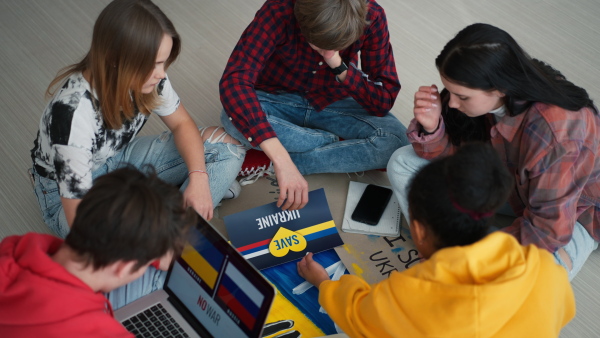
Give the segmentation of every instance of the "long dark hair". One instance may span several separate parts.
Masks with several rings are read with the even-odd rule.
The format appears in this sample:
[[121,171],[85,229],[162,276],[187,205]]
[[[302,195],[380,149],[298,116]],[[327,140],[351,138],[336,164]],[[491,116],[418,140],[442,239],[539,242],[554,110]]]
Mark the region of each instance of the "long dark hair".
[[454,155],[435,160],[419,171],[410,184],[408,196],[410,218],[418,221],[429,229],[434,236],[434,244],[437,250],[447,247],[472,244],[484,237],[488,233],[490,216],[505,203],[513,187],[513,178],[491,145],[479,142],[472,142],[460,147]]
[[[442,76],[452,82],[465,87],[487,91],[497,90],[505,94],[504,101],[508,115],[515,116],[521,114],[537,102],[555,105],[567,110],[576,111],[588,106],[596,115],[598,112],[586,90],[571,83],[557,70],[546,63],[530,57],[507,32],[488,24],[477,23],[466,27],[447,43],[436,59],[436,66]],[[471,140],[485,140],[481,138],[485,133],[485,116],[470,118],[456,110],[450,108],[443,111],[447,131],[453,144]]]

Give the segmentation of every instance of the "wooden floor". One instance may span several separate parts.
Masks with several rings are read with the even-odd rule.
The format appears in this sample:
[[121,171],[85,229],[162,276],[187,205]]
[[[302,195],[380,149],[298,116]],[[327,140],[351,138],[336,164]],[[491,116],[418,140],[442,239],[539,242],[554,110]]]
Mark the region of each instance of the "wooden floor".
[[[510,32],[531,55],[552,64],[575,83],[587,89],[593,99],[600,100],[600,69],[598,62],[600,51],[600,0],[506,0],[500,1],[484,0],[422,1],[380,0],[380,4],[386,9],[397,66],[403,88],[392,112],[406,125],[412,117],[412,96],[419,85],[441,84],[434,66],[434,60],[444,44],[466,25],[476,22],[491,23]],[[80,59],[89,47],[92,27],[96,17],[108,1],[54,0],[0,0],[0,160],[0,237],[32,231],[46,232],[25,170],[31,165],[30,152],[45,102],[44,90],[59,69]],[[263,0],[155,0],[173,21],[183,40],[183,50],[180,58],[169,71],[174,87],[199,125],[218,125],[220,108],[217,85],[229,55],[241,33],[261,5]],[[577,316],[562,332],[562,337],[600,337],[600,249],[594,253],[573,283],[577,300]],[[153,134],[165,129],[158,119],[152,118],[142,134]]]

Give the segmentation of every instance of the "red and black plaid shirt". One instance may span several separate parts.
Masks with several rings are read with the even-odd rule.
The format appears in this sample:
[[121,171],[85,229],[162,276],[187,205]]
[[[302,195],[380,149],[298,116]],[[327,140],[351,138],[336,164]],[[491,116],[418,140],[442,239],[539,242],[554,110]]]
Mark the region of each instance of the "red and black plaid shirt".
[[[226,112],[234,124],[255,147],[265,140],[276,136],[263,111],[257,98],[255,89],[270,92],[284,91],[302,93],[316,111],[320,111],[335,101],[351,96],[372,115],[383,116],[391,109],[400,89],[400,84],[397,74],[384,10],[374,0],[368,0],[368,12],[367,19],[370,23],[361,38],[345,50],[340,51],[340,55],[349,68],[344,83],[339,83],[321,55],[311,48],[302,34],[293,12],[294,0],[267,0],[242,35],[230,57],[220,83],[220,98]],[[360,51],[361,70],[358,67],[358,56]]]

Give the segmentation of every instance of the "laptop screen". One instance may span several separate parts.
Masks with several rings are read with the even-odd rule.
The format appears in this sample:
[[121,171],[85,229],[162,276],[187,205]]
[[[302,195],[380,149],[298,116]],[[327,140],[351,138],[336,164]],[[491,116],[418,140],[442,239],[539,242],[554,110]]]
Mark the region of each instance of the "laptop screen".
[[207,332],[216,337],[258,337],[263,327],[274,297],[274,289],[264,277],[229,244],[210,224],[201,219],[200,223],[197,228],[192,229],[192,238],[185,248],[181,256],[174,262],[165,286],[165,290],[176,297],[198,321]]

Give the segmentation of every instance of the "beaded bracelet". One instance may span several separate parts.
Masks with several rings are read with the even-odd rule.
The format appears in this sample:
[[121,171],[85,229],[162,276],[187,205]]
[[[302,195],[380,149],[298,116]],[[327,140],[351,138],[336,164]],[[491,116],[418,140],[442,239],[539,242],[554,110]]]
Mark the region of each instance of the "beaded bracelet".
[[195,172],[202,173],[206,174],[208,177],[208,173],[206,171],[202,170],[193,170],[188,172],[188,176]]

